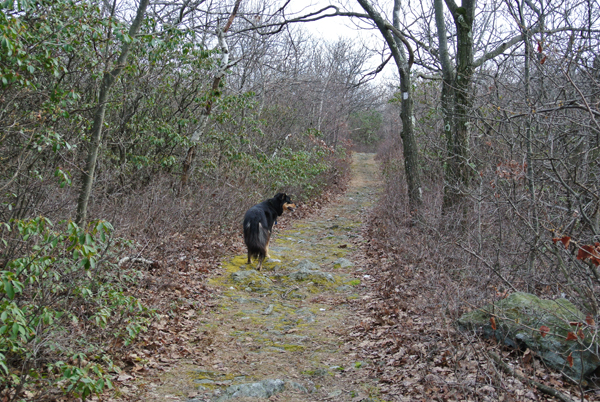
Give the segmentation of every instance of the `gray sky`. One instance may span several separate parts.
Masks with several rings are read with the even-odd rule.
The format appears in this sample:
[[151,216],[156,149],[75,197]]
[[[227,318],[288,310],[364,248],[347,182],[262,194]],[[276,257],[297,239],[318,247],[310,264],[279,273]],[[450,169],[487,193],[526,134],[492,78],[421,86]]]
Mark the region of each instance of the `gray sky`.
[[[357,27],[358,19],[352,19],[348,17],[331,17],[304,24],[305,28],[313,35],[324,40],[335,41],[340,38],[348,38],[371,49],[382,49],[384,41],[380,33],[376,30],[364,29],[368,27],[363,22],[362,27]],[[293,0],[290,4],[290,11],[298,13],[298,15],[305,14],[318,10],[332,4],[337,5],[341,10],[345,9],[361,13],[365,13],[356,0]],[[392,63],[388,63],[384,71],[380,73],[376,80],[380,82],[385,79],[397,79],[397,73]],[[370,65],[375,69],[381,61],[381,57],[377,55],[372,58]]]

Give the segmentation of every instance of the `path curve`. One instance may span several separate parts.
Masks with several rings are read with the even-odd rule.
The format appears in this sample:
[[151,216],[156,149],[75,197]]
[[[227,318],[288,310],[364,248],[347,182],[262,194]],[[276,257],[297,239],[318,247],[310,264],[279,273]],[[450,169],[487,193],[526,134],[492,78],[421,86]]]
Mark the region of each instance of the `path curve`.
[[218,292],[216,308],[203,315],[200,321],[206,352],[203,358],[185,367],[185,379],[178,371],[178,378],[163,378],[163,387],[169,388],[172,399],[192,402],[253,401],[379,401],[376,381],[368,379],[365,368],[369,363],[360,360],[344,341],[350,329],[357,324],[356,314],[351,310],[350,301],[361,297],[362,282],[370,279],[361,266],[358,245],[362,242],[361,231],[363,220],[381,188],[375,154],[353,154],[352,179],[346,193],[319,212],[318,216],[290,222],[289,229],[275,231],[270,247],[271,259],[266,261],[261,272],[254,271],[255,264],[247,266],[244,254],[223,261],[221,273],[209,282]]

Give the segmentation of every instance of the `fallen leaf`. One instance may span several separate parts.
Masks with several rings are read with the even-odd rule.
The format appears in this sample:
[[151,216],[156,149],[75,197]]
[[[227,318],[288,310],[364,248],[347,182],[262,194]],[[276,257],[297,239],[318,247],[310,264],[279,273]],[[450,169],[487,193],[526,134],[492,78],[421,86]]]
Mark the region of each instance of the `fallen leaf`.
[[555,245],[558,241],[562,242],[566,249],[569,246],[571,239],[569,236],[564,236],[561,238],[553,238],[552,240],[554,243]]
[[128,381],[134,378],[134,377],[126,373],[120,373],[117,378],[116,380],[120,382],[123,382]]
[[490,322],[493,330],[496,330],[497,329],[496,324],[495,317],[491,316],[493,317],[490,317]]
[[567,357],[567,361],[569,362],[570,367],[573,367],[573,360],[572,353]]
[[523,357],[523,361],[525,364],[529,364],[532,361],[533,357],[530,349],[528,349],[524,352]]
[[577,336],[572,332],[568,332],[566,340],[568,341],[572,340],[575,341],[577,340]]
[[550,329],[549,327],[543,325],[543,326],[540,327],[540,333],[542,337],[544,337],[549,333]]
[[585,319],[586,323],[590,326],[594,326],[595,324],[595,322],[591,314],[588,314]]
[[582,261],[588,258],[590,258],[592,262],[597,266],[600,265],[600,243],[596,243],[593,245],[586,245],[580,246],[578,252],[577,259]]

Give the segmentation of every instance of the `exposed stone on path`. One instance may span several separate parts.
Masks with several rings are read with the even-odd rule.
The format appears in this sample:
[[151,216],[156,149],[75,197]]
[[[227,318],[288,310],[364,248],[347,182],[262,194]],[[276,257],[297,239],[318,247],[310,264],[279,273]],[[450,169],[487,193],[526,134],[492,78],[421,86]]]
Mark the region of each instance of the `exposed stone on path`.
[[346,268],[354,266],[354,264],[349,260],[345,258],[339,258],[333,262],[334,268]]
[[274,305],[272,304],[271,304],[261,313],[264,315],[268,315],[272,313],[274,309]]
[[335,289],[336,291],[341,293],[348,292],[354,292],[355,290],[352,286],[346,285],[341,285]]
[[219,397],[215,402],[221,402],[236,398],[244,397],[269,398],[273,395],[284,391],[285,387],[285,381],[278,379],[268,379],[256,383],[233,385],[224,390],[224,394]]
[[298,270],[308,270],[313,271],[320,270],[320,266],[318,264],[314,263],[309,260],[306,259],[301,261],[296,265],[295,269]]
[[295,313],[298,317],[301,320],[305,323],[310,323],[315,322],[316,318],[314,313],[310,311],[309,307],[305,307],[299,309],[295,311]]
[[261,274],[257,271],[252,269],[252,270],[237,271],[232,273],[230,276],[232,282],[239,285],[243,285],[247,287],[254,288],[263,288],[272,286],[273,283],[271,279]]
[[304,281],[309,280],[315,282],[320,282],[324,280],[330,282],[335,282],[334,276],[329,273],[323,272],[319,270],[320,266],[308,260],[303,260],[295,267],[296,271],[290,274],[289,278],[296,281]]
[[[267,399],[276,394],[283,392],[286,388],[304,393],[309,393],[309,390],[301,384],[291,381],[287,381],[280,379],[268,379],[259,382],[244,384],[233,385],[225,389],[222,394],[215,399],[215,402],[222,402],[237,398],[250,397]],[[198,400],[190,400],[187,402],[193,402]]]

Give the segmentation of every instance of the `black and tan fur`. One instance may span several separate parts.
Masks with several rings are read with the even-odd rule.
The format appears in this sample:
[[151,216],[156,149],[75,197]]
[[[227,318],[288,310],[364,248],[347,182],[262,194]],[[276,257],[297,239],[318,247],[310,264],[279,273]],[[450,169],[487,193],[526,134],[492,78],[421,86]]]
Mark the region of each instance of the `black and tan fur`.
[[262,264],[265,258],[269,258],[268,248],[273,225],[276,221],[278,216],[282,215],[284,211],[293,211],[296,206],[285,193],[278,193],[274,197],[252,207],[246,212],[243,223],[243,229],[244,241],[248,249],[248,264],[251,264],[251,258],[258,258],[258,270],[262,269]]

